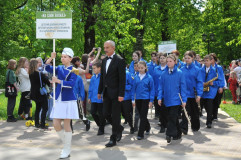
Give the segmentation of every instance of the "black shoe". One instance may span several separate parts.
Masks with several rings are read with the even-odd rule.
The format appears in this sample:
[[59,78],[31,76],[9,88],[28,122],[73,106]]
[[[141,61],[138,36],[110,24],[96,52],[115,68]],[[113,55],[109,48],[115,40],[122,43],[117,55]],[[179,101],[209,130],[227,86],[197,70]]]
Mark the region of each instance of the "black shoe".
[[7,122],[16,122],[17,120],[17,119],[13,117],[14,118],[9,118],[8,117]]
[[181,127],[181,131],[184,135],[188,135],[187,134],[188,131],[182,128]]
[[165,133],[165,127],[161,126],[161,128],[159,132],[160,133]]
[[97,135],[104,135],[104,131],[100,129],[99,128]]
[[151,126],[148,131],[147,129],[145,135],[149,135],[150,134]]
[[91,121],[87,120],[86,125],[86,131],[89,131],[90,127],[90,122]]
[[37,128],[40,128],[40,124],[35,124],[36,129]]
[[183,136],[179,135],[175,137],[173,137],[173,140],[177,140],[181,139],[181,137]]
[[200,129],[192,129],[193,132],[196,132]]
[[207,124],[207,128],[211,128],[213,126],[210,124],[211,123]]
[[116,139],[113,135],[112,137],[111,135],[110,140],[107,144],[104,145],[107,147],[112,147],[116,145]]
[[140,140],[144,139],[144,136],[137,136],[137,139]]
[[119,142],[120,141],[122,137],[122,133],[124,129],[123,125],[122,127],[121,125],[121,131],[117,134],[116,141]]
[[171,141],[171,137],[170,136],[166,136],[167,143],[170,143]]
[[42,126],[39,128],[46,130],[48,130],[48,127],[46,126]]
[[32,117],[28,117],[28,118],[25,119],[27,120],[32,120]]
[[133,127],[130,129],[130,134],[134,134],[135,130]]

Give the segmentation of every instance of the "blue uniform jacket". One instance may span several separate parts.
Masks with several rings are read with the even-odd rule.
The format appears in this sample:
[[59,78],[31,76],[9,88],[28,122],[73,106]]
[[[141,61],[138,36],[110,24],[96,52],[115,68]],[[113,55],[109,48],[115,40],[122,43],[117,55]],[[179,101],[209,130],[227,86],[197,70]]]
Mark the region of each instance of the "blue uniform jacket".
[[141,81],[139,75],[135,76],[132,90],[132,99],[134,102],[134,99],[150,99],[150,102],[152,102],[154,101],[154,97],[155,93],[154,86],[153,78],[147,73],[146,74],[142,80]]
[[124,100],[131,100],[132,98],[132,93],[131,92],[133,84],[134,77],[132,77],[130,72],[128,71],[126,71],[126,80],[125,91]]
[[152,61],[148,63],[147,64],[148,72],[153,78],[154,70],[154,69],[157,65]]
[[179,95],[180,94],[184,104],[187,100],[186,92],[187,94],[187,89],[186,84],[185,77],[183,73],[180,69],[177,68],[177,65],[175,65],[175,66],[172,73],[170,75],[169,73],[169,69],[167,66],[165,70],[161,75],[160,78],[160,84],[158,96],[158,100],[160,100],[164,99],[164,103],[166,107],[181,105],[181,101]]
[[[74,87],[76,82],[77,76],[75,73],[71,72],[73,67],[74,66],[70,66],[66,68],[65,67],[64,65],[60,65],[56,67],[55,68],[56,75],[57,75],[59,80],[61,80],[61,84],[56,83],[57,85],[55,92],[56,98],[55,96],[55,100],[57,100],[61,93],[61,100],[63,101],[67,101],[76,100],[76,97],[74,93],[73,88]],[[53,73],[53,66],[49,65],[46,66],[46,71],[52,73]]]
[[217,65],[216,62],[214,66],[212,66],[216,71],[217,74],[218,72],[218,79],[216,80],[217,82],[218,88],[224,88],[225,84],[225,79],[222,67],[219,65]]
[[[201,73],[199,68],[193,63],[189,65],[185,64],[181,69],[185,77],[187,90],[187,98],[195,98],[195,93],[196,95],[201,97],[203,93],[203,81]],[[194,92],[195,90],[196,92],[196,93]]]
[[85,97],[85,93],[84,86],[82,78],[78,75],[77,74],[77,79],[75,85],[73,89],[74,89],[75,97],[76,95],[77,99],[81,98],[81,101],[84,101]]
[[97,76],[96,78],[96,75],[93,75],[90,81],[88,98],[89,99],[91,100],[91,103],[103,103],[102,97],[101,99],[98,99],[98,90],[100,79],[100,72]]
[[161,70],[161,66],[160,65],[155,67],[153,77],[155,89],[155,97],[159,96],[158,95],[159,87],[160,80],[160,77],[162,73],[165,69]]
[[179,59],[178,58],[177,65],[178,69],[179,68],[183,67],[185,63],[183,62]]
[[[135,73],[134,66],[134,62],[133,60],[130,64],[129,69],[129,71],[131,74]],[[147,61],[142,58],[141,57],[140,61],[145,61],[147,65]]]
[[201,68],[202,66],[200,63],[195,60],[194,63],[198,68]]
[[[203,93],[201,97],[203,98],[210,99],[214,99],[217,93],[218,87],[218,82],[216,81],[214,81],[212,86],[209,86],[210,89],[208,93],[207,91],[203,92]],[[207,75],[207,78],[206,75],[206,68],[205,66],[201,69],[201,73],[202,77],[204,83],[216,77],[217,75],[217,74],[215,70],[212,66],[210,66],[210,70]]]

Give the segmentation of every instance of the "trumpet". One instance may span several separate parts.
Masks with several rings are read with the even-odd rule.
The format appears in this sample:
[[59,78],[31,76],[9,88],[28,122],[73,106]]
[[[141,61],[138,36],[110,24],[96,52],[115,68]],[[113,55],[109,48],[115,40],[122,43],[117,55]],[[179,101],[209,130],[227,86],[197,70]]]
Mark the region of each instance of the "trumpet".
[[218,73],[216,78],[215,76],[213,79],[212,79],[204,83],[204,86],[203,91],[205,92],[209,92],[210,88],[209,85],[210,87],[210,83],[218,79]]

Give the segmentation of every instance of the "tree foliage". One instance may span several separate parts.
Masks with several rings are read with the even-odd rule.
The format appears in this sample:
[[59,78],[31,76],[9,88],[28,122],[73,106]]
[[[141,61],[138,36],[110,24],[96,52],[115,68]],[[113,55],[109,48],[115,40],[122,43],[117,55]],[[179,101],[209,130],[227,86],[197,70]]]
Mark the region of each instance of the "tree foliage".
[[193,50],[202,55],[207,54],[207,43],[202,41],[202,33],[208,34],[215,33],[215,41],[210,43],[210,51],[217,53],[222,63],[228,63],[233,59],[240,58],[241,35],[239,30],[241,26],[240,18],[241,12],[240,4],[241,0],[149,0],[70,0],[10,0],[0,2],[0,41],[1,45],[0,50],[0,84],[2,87],[4,83],[7,61],[12,58],[17,60],[23,56],[29,58],[41,56],[43,58],[49,56],[52,50],[52,40],[42,40],[36,39],[36,11],[52,11],[71,10],[73,18],[73,33],[72,40],[56,40],[56,50],[59,54],[64,47],[71,47],[74,51],[76,56],[80,56],[84,53],[89,52],[94,46],[98,47],[102,47],[104,42],[110,39],[116,41],[116,52],[123,56],[129,64],[131,60],[131,55],[134,50],[139,49],[143,51],[146,59],[149,60],[151,52],[157,50],[157,42],[164,40],[176,40],[178,49],[183,55],[186,50]]

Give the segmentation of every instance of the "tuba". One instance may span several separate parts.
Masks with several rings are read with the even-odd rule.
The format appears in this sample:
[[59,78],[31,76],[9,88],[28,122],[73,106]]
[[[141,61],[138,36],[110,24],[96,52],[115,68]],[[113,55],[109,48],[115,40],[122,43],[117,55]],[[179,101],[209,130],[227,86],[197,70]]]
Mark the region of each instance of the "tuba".
[[215,76],[213,79],[212,79],[204,83],[204,86],[203,91],[205,92],[209,92],[210,88],[209,85],[210,87],[210,83],[218,79],[218,73],[216,78]]

